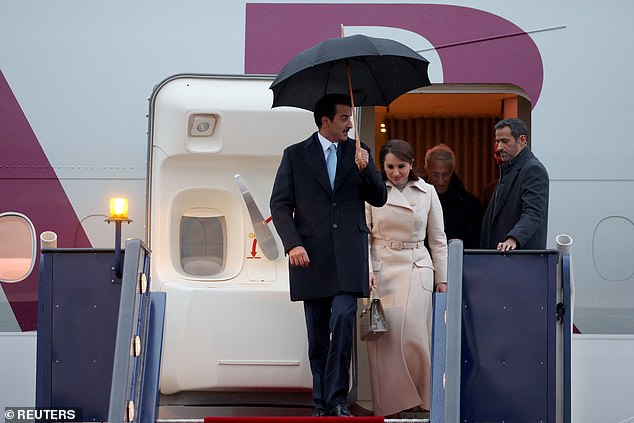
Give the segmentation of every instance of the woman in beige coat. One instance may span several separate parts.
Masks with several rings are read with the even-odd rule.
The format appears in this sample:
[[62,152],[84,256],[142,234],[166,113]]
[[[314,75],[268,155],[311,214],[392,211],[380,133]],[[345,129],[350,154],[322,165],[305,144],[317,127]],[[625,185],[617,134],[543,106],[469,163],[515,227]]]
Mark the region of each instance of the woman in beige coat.
[[[388,199],[385,206],[378,208],[366,205],[366,217],[371,234],[370,241],[372,268],[369,281],[377,288],[391,331],[372,341],[367,341],[374,415],[395,417],[399,412],[410,409],[429,410],[432,314],[432,291],[446,291],[447,271],[447,242],[444,230],[442,208],[434,187],[420,179],[412,167],[414,152],[411,144],[401,140],[390,140],[382,148],[380,154],[381,171],[388,190]],[[424,243],[425,239],[429,246],[429,252]]]

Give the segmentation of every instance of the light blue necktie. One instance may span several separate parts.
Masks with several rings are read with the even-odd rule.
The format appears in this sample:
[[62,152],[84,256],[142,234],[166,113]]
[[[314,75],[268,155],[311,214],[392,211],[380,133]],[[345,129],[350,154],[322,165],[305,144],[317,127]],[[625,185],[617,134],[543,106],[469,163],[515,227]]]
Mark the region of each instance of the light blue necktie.
[[328,155],[326,161],[327,169],[330,182],[332,188],[334,188],[334,183],[336,171],[337,163],[337,156],[336,152],[337,148],[335,144],[331,144],[328,148]]

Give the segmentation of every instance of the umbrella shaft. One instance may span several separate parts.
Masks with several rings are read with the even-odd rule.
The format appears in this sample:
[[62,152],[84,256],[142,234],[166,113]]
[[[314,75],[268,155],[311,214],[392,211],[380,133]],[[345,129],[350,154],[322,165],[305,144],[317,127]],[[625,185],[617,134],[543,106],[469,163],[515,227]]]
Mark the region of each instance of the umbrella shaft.
[[356,110],[354,102],[351,80],[350,69],[349,63],[346,62],[346,68],[350,98],[351,102],[352,110],[353,124],[355,132],[355,138],[356,154],[359,155],[360,151],[360,141],[357,124]]

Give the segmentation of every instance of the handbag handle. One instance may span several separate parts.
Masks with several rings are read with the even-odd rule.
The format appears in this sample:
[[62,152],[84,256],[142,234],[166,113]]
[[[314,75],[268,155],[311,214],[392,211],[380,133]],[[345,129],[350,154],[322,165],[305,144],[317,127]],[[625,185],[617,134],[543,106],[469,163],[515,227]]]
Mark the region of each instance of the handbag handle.
[[373,287],[371,288],[370,297],[370,301],[374,300],[375,299],[379,298],[378,293],[378,289],[377,287]]

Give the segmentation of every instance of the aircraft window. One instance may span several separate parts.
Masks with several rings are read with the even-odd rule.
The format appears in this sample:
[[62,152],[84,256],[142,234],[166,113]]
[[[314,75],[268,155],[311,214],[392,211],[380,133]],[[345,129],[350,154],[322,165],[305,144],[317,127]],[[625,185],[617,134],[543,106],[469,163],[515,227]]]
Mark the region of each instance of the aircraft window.
[[190,210],[182,215],[180,225],[180,262],[182,268],[188,275],[208,277],[220,273],[224,268],[226,260],[226,220],[222,214],[212,209],[197,210]]
[[9,212],[0,214],[0,281],[5,282],[19,282],[28,277],[34,266],[37,251],[37,247],[35,229],[30,220],[25,216],[19,213]]

